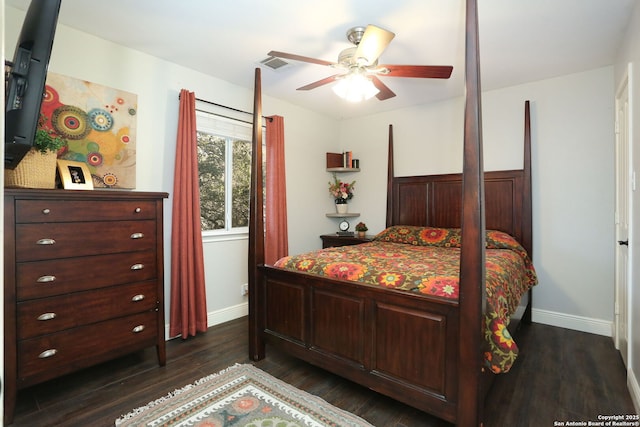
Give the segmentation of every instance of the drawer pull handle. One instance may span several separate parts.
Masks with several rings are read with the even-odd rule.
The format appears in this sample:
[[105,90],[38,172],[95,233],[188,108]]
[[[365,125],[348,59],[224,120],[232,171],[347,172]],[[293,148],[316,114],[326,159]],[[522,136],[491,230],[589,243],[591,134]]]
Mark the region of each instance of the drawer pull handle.
[[50,312],[46,313],[44,313],[37,317],[37,320],[42,321],[46,321],[54,319],[57,317],[56,313]]
[[44,215],[48,215],[51,212],[50,209],[46,208],[42,210],[42,212]]
[[144,237],[144,234],[139,232],[131,234],[130,238],[133,239],[140,239]]
[[142,270],[144,268],[144,264],[140,263],[138,263],[131,266],[130,269],[135,271],[136,270]]
[[135,209],[135,213],[139,213],[141,212],[141,208],[140,207],[136,207]]
[[38,357],[42,359],[51,357],[56,355],[57,354],[57,350],[55,349],[48,349],[39,354],[39,356]]
[[41,239],[36,242],[39,245],[53,245],[57,242],[53,239],[45,238],[46,239]]
[[145,299],[145,295],[141,294],[137,294],[131,298],[132,302],[137,302],[141,301]]
[[138,325],[132,329],[132,332],[136,333],[140,333],[140,332],[144,331],[145,327],[144,325]]
[[53,282],[56,280],[56,276],[50,275],[43,275],[45,276],[40,276],[37,280],[38,283],[48,283]]

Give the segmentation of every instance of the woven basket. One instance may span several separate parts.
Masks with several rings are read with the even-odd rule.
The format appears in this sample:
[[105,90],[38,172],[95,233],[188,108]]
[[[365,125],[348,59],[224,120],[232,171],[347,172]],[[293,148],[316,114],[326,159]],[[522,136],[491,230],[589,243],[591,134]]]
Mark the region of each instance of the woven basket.
[[55,188],[56,166],[57,153],[49,151],[44,154],[37,150],[32,148],[20,162],[14,170],[5,169],[5,187],[16,188],[36,188],[51,189]]

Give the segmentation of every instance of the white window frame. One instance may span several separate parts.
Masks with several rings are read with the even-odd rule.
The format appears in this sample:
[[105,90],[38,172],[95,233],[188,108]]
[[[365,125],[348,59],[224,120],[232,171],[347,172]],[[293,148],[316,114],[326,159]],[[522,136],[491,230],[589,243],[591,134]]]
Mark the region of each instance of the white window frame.
[[203,241],[239,240],[248,238],[248,226],[242,227],[229,227],[232,222],[231,214],[233,192],[232,190],[233,168],[233,150],[231,146],[234,140],[245,140],[250,142],[252,137],[252,124],[248,123],[244,120],[236,117],[229,117],[229,111],[224,111],[224,115],[212,108],[207,108],[206,112],[201,109],[196,111],[196,125],[197,131],[212,134],[225,139],[225,228],[214,230],[202,230]]

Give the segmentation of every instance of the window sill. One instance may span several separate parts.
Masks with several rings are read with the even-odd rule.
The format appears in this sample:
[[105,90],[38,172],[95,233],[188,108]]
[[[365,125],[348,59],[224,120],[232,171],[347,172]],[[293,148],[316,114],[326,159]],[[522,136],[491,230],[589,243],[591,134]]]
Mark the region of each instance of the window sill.
[[244,229],[245,230],[229,231],[206,231],[202,232],[203,243],[220,242],[225,241],[244,240],[248,240],[248,230]]

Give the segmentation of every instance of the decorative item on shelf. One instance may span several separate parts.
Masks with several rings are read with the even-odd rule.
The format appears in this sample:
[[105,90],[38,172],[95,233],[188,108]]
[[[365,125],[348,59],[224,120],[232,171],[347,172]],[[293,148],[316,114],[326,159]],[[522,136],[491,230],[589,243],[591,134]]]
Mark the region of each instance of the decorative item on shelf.
[[343,167],[346,168],[352,168],[352,163],[353,155],[352,151],[347,151],[343,152]]
[[46,127],[47,118],[41,114],[35,137],[33,147],[21,161],[14,170],[5,169],[5,187],[18,188],[36,188],[51,189],[55,188],[56,166],[57,152],[67,143],[51,129]]
[[358,237],[362,237],[361,238],[365,237],[366,231],[368,231],[368,228],[364,222],[359,222],[355,227],[355,228],[358,233]]
[[348,200],[339,198],[335,200],[336,206],[336,212],[339,214],[343,214],[348,213],[348,206],[347,201]]
[[342,220],[339,225],[339,230],[336,234],[339,236],[352,236],[355,234],[351,231],[349,231],[350,223],[346,220]]
[[343,154],[341,153],[333,153],[327,152],[326,155],[326,165],[327,169],[334,168],[340,168],[344,167],[343,160]]
[[334,172],[333,177],[333,182],[329,182],[329,192],[334,198],[336,206],[336,213],[348,213],[348,206],[347,201],[353,197],[353,194],[355,182],[347,183],[338,180],[336,175]]
[[328,171],[333,172],[359,172],[359,159],[354,159],[352,151],[346,151],[341,153],[334,153],[326,152],[326,167]]

